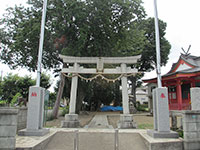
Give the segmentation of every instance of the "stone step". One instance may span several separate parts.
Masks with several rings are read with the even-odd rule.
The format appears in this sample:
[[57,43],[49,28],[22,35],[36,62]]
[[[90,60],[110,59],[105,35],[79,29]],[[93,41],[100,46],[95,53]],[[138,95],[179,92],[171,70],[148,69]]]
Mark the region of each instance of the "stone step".
[[[39,137],[33,136],[16,136],[16,150],[70,150],[74,150],[74,143],[77,131],[78,131],[78,142],[79,150],[115,150],[115,129],[101,129],[89,128],[81,129],[76,128],[72,129],[56,128],[51,128],[50,133],[44,136]],[[119,145],[118,150],[173,150],[183,150],[183,139],[171,138],[163,139],[157,138],[153,138],[148,135],[146,130],[136,129],[118,129],[118,137]]]
[[[78,144],[79,149],[77,150],[115,150],[115,136],[114,132],[96,132],[92,131],[94,132],[79,132],[79,136],[78,134],[79,140],[78,139],[79,146]],[[45,150],[56,150],[54,149],[63,150],[74,150],[74,141],[75,133],[71,132],[72,133],[66,132],[57,132],[51,140],[46,147]],[[118,137],[119,141],[119,145],[118,149],[121,150],[129,150],[127,149],[136,150],[147,150],[147,146],[145,145],[144,141],[138,133],[134,133],[130,134],[126,133],[120,133]]]

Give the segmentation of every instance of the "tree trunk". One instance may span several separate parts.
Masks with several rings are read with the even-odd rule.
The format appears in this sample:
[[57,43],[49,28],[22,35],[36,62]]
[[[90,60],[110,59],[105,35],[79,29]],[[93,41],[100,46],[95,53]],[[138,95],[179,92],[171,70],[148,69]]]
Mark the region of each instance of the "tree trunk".
[[83,87],[79,86],[77,96],[76,108],[76,112],[78,115],[81,109],[82,103],[85,97],[85,93]]
[[65,83],[65,78],[63,74],[61,74],[60,77],[60,82],[58,91],[56,101],[54,106],[52,115],[55,120],[58,116],[58,114],[60,103],[60,101],[62,97],[64,87]]
[[133,95],[132,100],[133,104],[132,108],[131,113],[136,113],[137,112],[136,105],[136,78],[137,77],[133,76],[130,78],[132,86],[131,91],[131,95]]
[[133,94],[133,99],[132,99],[135,106],[136,102],[136,77],[133,77],[132,75],[131,80],[132,85],[131,92],[132,96]]

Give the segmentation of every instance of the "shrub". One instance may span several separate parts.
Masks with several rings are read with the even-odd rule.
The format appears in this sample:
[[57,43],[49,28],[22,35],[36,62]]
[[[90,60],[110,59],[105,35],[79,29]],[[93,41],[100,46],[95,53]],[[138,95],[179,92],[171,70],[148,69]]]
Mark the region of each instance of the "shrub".
[[63,108],[61,115],[64,116],[66,116],[64,115],[69,113],[69,106],[67,106]]
[[15,106],[13,105],[17,104],[18,100],[18,96],[19,97],[23,96],[19,93],[18,93],[12,98],[11,102],[11,106]]
[[178,128],[180,129],[175,130],[179,135],[179,137],[184,138],[184,134],[182,129]]
[[136,109],[139,111],[148,111],[148,104],[143,104],[137,103],[136,105]]
[[0,100],[0,106],[5,106],[7,101],[5,100]]

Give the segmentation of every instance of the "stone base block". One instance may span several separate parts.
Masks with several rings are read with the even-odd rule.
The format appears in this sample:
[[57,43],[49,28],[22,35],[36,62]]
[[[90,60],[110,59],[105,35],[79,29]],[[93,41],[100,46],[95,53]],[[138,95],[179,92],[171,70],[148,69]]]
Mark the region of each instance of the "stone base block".
[[62,121],[61,123],[61,127],[64,128],[78,128],[79,126],[79,121]]
[[65,117],[65,121],[78,121],[78,114],[66,114]]
[[16,141],[15,137],[6,137],[8,138],[4,137],[0,137],[0,150],[15,150],[15,147]]
[[199,150],[200,148],[200,140],[194,140],[188,141],[184,140],[184,150]]
[[161,132],[153,130],[147,130],[147,134],[152,137],[155,138],[179,138],[179,137],[178,133],[173,131],[165,132]]
[[64,128],[75,128],[79,127],[79,123],[78,116],[77,114],[66,114],[65,116],[65,120],[61,122],[61,127]]
[[19,131],[18,134],[18,135],[23,136],[43,136],[49,133],[49,129],[44,128],[42,129],[34,130],[28,129],[24,129]]
[[136,128],[136,124],[133,120],[133,115],[129,114],[122,114],[124,115],[120,115],[120,120],[118,124],[118,128],[125,129]]
[[17,127],[13,125],[13,126],[4,125],[0,125],[0,136],[3,137],[15,137],[16,133],[16,131]]

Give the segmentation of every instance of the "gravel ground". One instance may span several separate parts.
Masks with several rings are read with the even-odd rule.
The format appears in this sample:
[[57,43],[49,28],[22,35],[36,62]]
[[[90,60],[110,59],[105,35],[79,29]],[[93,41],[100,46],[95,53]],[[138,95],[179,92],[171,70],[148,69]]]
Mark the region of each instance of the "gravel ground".
[[[80,126],[83,127],[89,123],[96,113],[97,114],[104,114],[108,116],[108,120],[109,124],[113,126],[115,128],[117,128],[117,124],[120,118],[120,112],[82,112],[79,116]],[[138,127],[138,128],[143,129],[152,129],[153,127],[153,117],[148,115],[147,113],[138,113],[133,115],[133,118],[136,123]],[[55,119],[51,121],[47,121],[46,126],[47,127],[53,127],[57,128],[61,127],[61,121],[64,120],[64,117],[60,117],[57,119]]]
[[[137,113],[139,114],[134,114],[133,117],[134,122],[136,122],[137,126],[137,128],[144,129],[153,129],[153,117],[146,113]],[[113,126],[115,128],[117,128],[117,124],[120,119],[120,114],[113,114],[109,115],[108,113],[108,120],[109,124]]]
[[[96,113],[97,112],[83,112],[79,114],[79,116],[80,126],[83,127],[89,123]],[[51,127],[52,129],[52,127],[56,128],[60,128],[61,126],[61,120],[62,122],[65,118],[63,116],[59,116],[61,117],[58,117],[58,119],[50,120],[52,121],[47,121],[45,126],[48,128]]]

